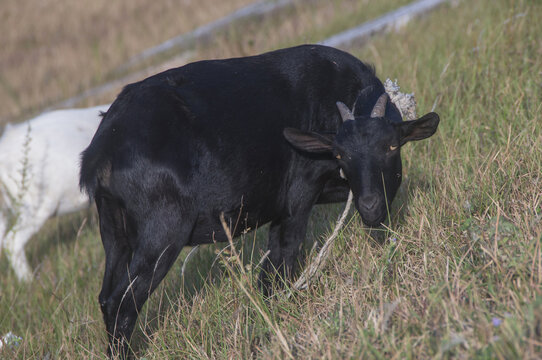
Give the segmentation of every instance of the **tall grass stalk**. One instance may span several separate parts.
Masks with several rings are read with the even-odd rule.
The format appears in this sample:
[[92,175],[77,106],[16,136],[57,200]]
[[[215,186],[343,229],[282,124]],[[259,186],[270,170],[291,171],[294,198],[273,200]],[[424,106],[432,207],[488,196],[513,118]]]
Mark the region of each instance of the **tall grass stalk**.
[[[254,288],[252,274],[246,274],[245,266],[236,250],[230,228],[227,224],[222,213],[220,216],[220,220],[230,245],[231,252],[231,256],[223,262],[234,282],[236,283],[272,330],[279,340],[281,346],[288,358],[293,359],[289,346],[282,332],[274,320],[273,321],[269,315],[269,311],[266,311],[267,307],[258,290]],[[238,273],[232,263],[235,263],[239,272]]]

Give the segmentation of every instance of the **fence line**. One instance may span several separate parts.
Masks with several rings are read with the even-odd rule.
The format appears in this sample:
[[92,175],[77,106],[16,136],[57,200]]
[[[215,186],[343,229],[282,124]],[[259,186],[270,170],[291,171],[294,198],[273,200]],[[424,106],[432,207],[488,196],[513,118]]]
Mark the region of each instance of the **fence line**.
[[320,42],[320,44],[333,47],[346,48],[356,45],[363,45],[375,34],[399,29],[407,24],[411,20],[428,12],[437,8],[437,7],[451,0],[419,0],[404,6],[398,9],[387,13],[380,17],[340,33]]

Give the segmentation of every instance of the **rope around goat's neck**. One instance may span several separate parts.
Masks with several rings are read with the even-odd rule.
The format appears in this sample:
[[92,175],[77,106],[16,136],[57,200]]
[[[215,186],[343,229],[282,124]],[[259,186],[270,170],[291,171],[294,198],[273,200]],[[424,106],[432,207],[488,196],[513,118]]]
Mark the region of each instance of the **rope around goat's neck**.
[[350,190],[344,211],[337,220],[333,233],[329,237],[325,242],[315,259],[310,264],[299,277],[288,293],[287,298],[291,297],[293,290],[302,290],[307,288],[310,282],[324,266],[330,253],[331,247],[338,235],[350,210],[353,196],[352,192]]

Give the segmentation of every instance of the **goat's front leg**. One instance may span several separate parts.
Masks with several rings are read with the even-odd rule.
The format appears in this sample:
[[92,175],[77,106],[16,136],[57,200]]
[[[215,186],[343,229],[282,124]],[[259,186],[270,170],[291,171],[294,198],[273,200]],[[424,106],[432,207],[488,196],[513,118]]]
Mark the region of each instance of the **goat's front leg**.
[[305,238],[310,209],[300,209],[295,216],[290,216],[280,221],[274,222],[270,225],[268,247],[270,251],[269,256],[263,264],[259,279],[259,285],[262,291],[265,296],[270,296],[272,292],[272,288],[276,278],[276,274],[280,275],[283,280],[291,280],[295,272],[300,246]]

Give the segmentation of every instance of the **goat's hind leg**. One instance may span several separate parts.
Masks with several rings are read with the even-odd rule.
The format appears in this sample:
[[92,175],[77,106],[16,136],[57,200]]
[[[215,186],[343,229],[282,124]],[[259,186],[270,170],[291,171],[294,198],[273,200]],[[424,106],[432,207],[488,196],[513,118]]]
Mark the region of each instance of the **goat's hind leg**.
[[115,285],[119,283],[127,272],[130,259],[132,255],[132,250],[129,245],[127,224],[124,211],[114,199],[98,196],[96,201],[99,217],[100,233],[106,257],[105,264],[105,268],[102,287],[99,297],[99,301],[104,317],[106,321],[107,302],[110,297]]
[[183,247],[189,240],[196,220],[182,217],[178,204],[163,204],[145,213],[145,216],[138,219],[137,236],[136,240],[137,246],[134,250],[127,271],[123,271],[122,279],[115,278],[115,283],[111,283],[111,292],[103,307],[104,318],[110,338],[110,350],[123,356],[128,353],[128,342],[130,338],[139,312],[150,295],[168,272]]
[[25,246],[35,233],[39,231],[49,217],[54,211],[43,211],[35,213],[25,212],[20,215],[15,224],[11,229],[8,229],[4,239],[4,247],[11,266],[15,273],[19,281],[30,281],[32,278],[33,272],[28,262],[24,249]]

